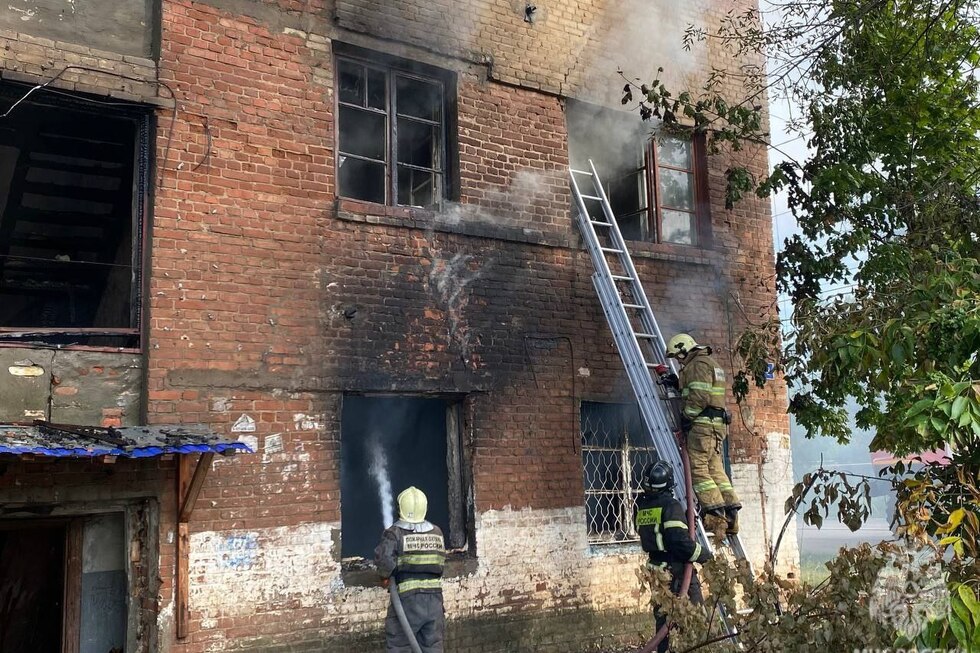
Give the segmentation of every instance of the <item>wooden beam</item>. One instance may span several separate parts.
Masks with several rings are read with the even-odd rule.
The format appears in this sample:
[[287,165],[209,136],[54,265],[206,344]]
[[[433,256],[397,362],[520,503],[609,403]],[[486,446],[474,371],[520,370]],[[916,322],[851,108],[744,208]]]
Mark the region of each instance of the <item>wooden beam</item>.
[[188,636],[190,616],[189,601],[189,520],[214,457],[214,453],[208,452],[200,455],[195,465],[189,455],[183,454],[177,456],[176,491],[176,502],[177,530],[175,558],[174,595],[177,639],[182,639]]
[[188,635],[190,617],[189,600],[189,524],[181,522],[178,526],[176,543],[177,549],[176,555],[175,598],[176,620],[176,634],[178,639],[185,639]]
[[189,521],[201,489],[212,463],[214,456],[213,452],[202,453],[198,460],[197,464],[181,504],[179,516],[179,521],[185,523]]
[[67,525],[65,556],[64,608],[64,619],[62,637],[62,653],[80,653],[81,616],[82,551],[83,547],[83,522],[79,519],[73,519]]

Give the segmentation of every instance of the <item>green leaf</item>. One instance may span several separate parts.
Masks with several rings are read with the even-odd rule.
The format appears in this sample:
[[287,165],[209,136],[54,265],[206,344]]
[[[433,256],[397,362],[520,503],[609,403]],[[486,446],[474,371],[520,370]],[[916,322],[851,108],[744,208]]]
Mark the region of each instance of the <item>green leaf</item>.
[[917,402],[908,410],[906,414],[906,418],[910,418],[915,416],[921,413],[926,409],[932,407],[933,401],[929,399],[924,399]]
[[971,614],[973,623],[976,627],[980,627],[980,604],[970,587],[960,583],[957,587],[957,592],[959,597]]
[[960,395],[955,398],[952,405],[951,416],[952,420],[958,420],[963,413],[968,404],[967,397]]
[[967,632],[972,632],[973,626],[970,612],[964,603],[959,598],[959,596],[951,596],[950,605],[955,614],[961,621],[964,625],[964,630]]
[[968,634],[967,636],[968,631],[965,625],[955,613],[949,613],[949,624],[953,631],[954,635],[959,643],[965,644],[969,643]]

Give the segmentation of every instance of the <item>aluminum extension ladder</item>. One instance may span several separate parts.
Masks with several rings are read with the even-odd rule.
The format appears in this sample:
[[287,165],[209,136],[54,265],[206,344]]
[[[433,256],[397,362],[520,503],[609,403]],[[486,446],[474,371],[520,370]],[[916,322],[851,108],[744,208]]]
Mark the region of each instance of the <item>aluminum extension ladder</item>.
[[[592,280],[636,397],[643,421],[660,458],[670,464],[677,479],[677,498],[686,506],[687,486],[680,480],[685,478],[681,455],[674,434],[680,422],[677,403],[668,401],[662,385],[657,383],[657,366],[665,366],[676,374],[678,370],[676,361],[666,358],[666,344],[594,165],[590,159],[588,171],[570,169],[571,187],[578,210],[578,223],[595,270]],[[747,560],[740,538],[735,536],[727,538],[729,548],[737,559]],[[701,518],[696,516],[697,538],[702,546],[713,552],[712,544],[706,534]],[[602,218],[594,217],[586,202],[601,205]],[[592,186],[590,192],[582,193],[579,180]]]

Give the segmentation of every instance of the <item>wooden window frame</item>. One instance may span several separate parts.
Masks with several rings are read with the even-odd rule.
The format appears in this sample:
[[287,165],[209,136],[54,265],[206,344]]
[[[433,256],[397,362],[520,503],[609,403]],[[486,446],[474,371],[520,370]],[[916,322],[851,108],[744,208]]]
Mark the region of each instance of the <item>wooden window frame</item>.
[[[647,222],[644,240],[671,246],[703,248],[711,247],[711,235],[710,200],[707,182],[707,168],[705,138],[704,134],[690,133],[689,138],[691,145],[691,168],[686,169],[660,163],[657,136],[651,137],[644,146],[645,165],[647,176]],[[693,211],[664,206],[661,201],[660,184],[660,172],[661,168],[681,171],[693,175]],[[662,232],[663,218],[662,213],[664,208],[689,213],[693,216],[694,228],[693,232],[694,242],[690,244],[665,241]],[[675,133],[670,136],[681,137],[684,133]]]
[[[459,166],[457,140],[456,77],[454,73],[442,69],[344,44],[334,43],[335,90],[334,95],[335,134],[336,152],[335,163],[336,195],[341,199],[410,208],[439,208],[443,201],[459,199]],[[340,113],[342,106],[385,115],[384,161],[342,152],[340,148],[341,122]],[[357,106],[340,100],[339,67],[341,61],[386,74],[386,94],[384,111],[366,106]],[[438,161],[441,167],[427,168],[398,162],[398,118],[438,126]],[[385,194],[383,203],[344,195],[341,186],[341,157],[364,160],[383,165]],[[412,116],[398,114],[398,94],[396,90],[398,77],[438,85],[441,92],[441,114],[439,122]],[[398,203],[398,167],[404,167],[431,173],[439,181],[438,188],[433,190],[433,203],[426,207]]]

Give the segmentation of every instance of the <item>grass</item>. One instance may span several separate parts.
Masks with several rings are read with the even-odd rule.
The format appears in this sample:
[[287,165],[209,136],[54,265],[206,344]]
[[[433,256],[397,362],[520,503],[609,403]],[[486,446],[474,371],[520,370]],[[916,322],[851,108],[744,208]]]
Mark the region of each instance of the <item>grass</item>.
[[809,585],[815,585],[826,579],[831,574],[824,564],[835,556],[832,554],[817,554],[810,553],[801,555],[800,564],[801,581]]

